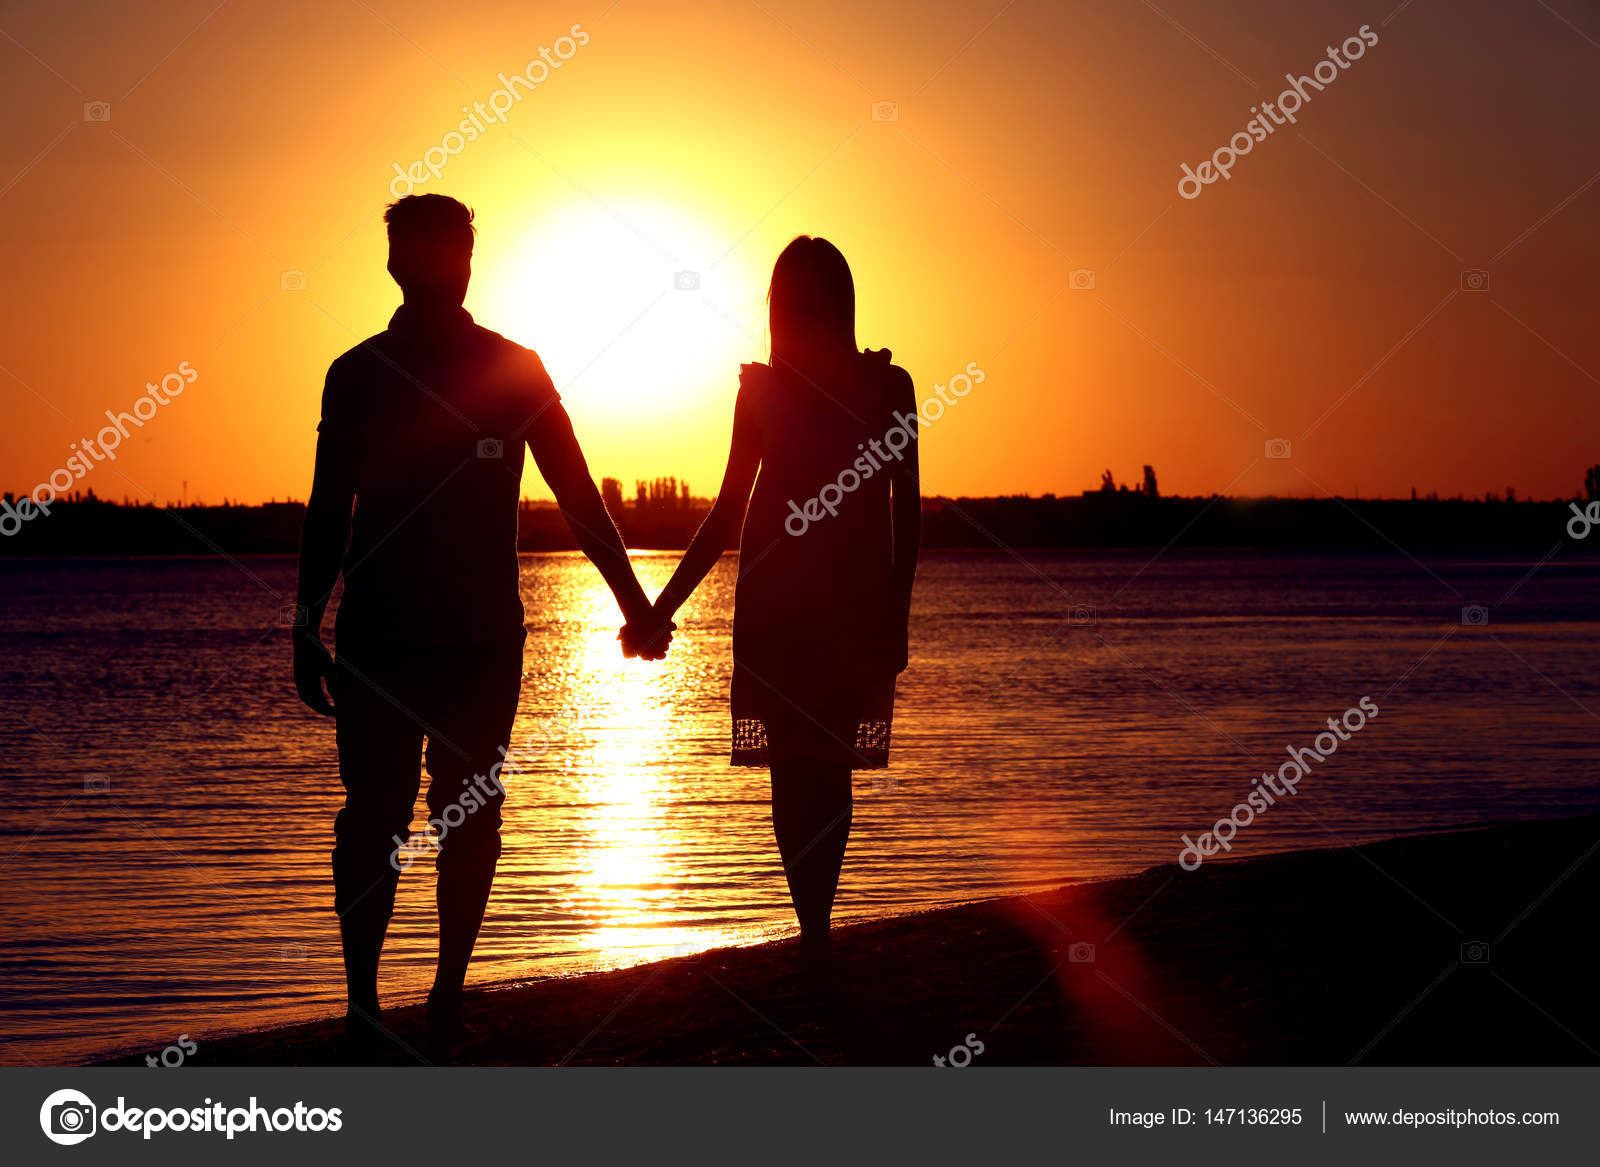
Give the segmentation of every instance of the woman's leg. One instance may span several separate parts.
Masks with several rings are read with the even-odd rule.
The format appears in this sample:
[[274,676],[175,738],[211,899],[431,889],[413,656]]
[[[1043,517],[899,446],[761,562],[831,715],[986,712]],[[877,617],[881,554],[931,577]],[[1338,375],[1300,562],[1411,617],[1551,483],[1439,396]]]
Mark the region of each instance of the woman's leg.
[[851,772],[848,766],[808,758],[774,759],[771,770],[773,825],[804,944],[817,953],[826,952],[830,917],[850,830],[853,810]]

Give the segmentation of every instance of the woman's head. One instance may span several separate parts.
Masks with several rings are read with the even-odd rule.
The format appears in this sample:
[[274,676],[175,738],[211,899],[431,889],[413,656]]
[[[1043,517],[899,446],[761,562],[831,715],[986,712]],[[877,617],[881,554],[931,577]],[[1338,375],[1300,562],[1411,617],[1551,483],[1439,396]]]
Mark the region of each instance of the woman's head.
[[850,269],[840,250],[823,238],[799,235],[783,250],[776,262],[768,295],[772,356],[793,363],[800,363],[811,357],[855,351],[855,291]]

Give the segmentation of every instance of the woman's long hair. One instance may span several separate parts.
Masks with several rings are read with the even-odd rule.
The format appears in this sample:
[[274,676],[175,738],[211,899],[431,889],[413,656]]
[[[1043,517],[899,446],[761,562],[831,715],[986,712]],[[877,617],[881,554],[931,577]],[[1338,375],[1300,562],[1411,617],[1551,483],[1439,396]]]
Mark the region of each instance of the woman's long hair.
[[817,367],[856,353],[854,281],[847,261],[835,246],[821,237],[799,236],[785,247],[775,264],[768,295],[771,356],[774,362],[801,369]]

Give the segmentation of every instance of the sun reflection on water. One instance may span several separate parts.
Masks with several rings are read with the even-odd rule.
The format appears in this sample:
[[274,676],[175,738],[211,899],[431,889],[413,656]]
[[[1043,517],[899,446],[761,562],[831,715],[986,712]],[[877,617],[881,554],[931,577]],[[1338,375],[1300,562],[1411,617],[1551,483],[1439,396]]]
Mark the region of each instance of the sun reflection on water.
[[567,677],[567,702],[559,732],[573,815],[569,870],[570,888],[562,906],[578,930],[578,944],[611,964],[681,955],[732,942],[734,938],[715,931],[686,930],[681,927],[681,900],[694,876],[683,859],[685,835],[671,817],[673,775],[668,746],[672,709],[670,673],[651,663],[624,659],[618,647],[616,606],[606,586],[597,581],[581,597],[571,631],[577,634],[576,650]]

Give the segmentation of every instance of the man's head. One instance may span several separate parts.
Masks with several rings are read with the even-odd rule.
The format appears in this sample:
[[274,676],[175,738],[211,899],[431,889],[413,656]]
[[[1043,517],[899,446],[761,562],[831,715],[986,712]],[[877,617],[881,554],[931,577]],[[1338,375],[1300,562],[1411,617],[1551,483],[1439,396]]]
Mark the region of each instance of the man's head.
[[459,306],[465,298],[471,272],[471,258],[475,234],[473,210],[454,199],[437,193],[404,197],[389,205],[385,213],[389,243],[388,271],[401,288],[407,301],[433,301]]

